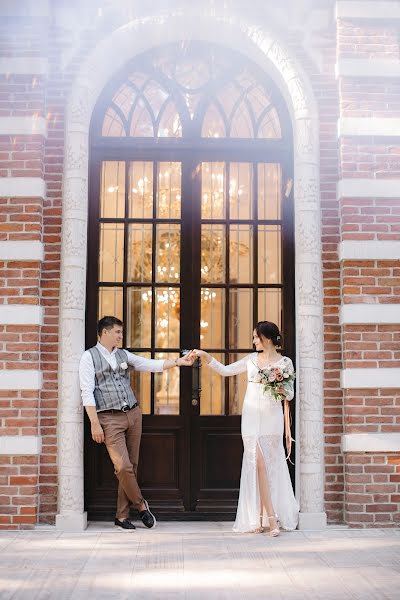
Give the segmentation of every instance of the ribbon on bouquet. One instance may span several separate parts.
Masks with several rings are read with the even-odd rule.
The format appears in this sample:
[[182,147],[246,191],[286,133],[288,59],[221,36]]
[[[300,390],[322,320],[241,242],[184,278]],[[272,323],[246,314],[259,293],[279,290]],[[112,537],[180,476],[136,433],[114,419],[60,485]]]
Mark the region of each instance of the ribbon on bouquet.
[[[291,441],[295,441],[292,437],[291,432],[291,428],[292,418],[291,418],[289,402],[286,398],[284,401],[284,420],[285,432],[286,440],[288,436]],[[291,452],[290,451],[286,457],[286,458],[291,464],[295,464],[291,461],[290,456]]]

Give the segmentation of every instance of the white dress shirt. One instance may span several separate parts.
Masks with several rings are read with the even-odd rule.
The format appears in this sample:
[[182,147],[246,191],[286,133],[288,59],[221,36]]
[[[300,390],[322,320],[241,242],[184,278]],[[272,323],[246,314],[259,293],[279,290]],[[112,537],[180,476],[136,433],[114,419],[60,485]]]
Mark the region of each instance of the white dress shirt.
[[[94,395],[95,383],[95,371],[92,356],[88,350],[83,353],[80,361],[79,370],[79,374],[82,402],[84,406],[96,406]],[[133,367],[138,371],[155,372],[163,372],[164,359],[157,360],[155,359],[148,359],[134,354],[124,349],[123,350],[127,357],[127,364]],[[107,362],[108,362],[114,371],[117,367],[116,352],[118,348],[114,348],[111,353],[103,346],[98,342],[96,347]]]

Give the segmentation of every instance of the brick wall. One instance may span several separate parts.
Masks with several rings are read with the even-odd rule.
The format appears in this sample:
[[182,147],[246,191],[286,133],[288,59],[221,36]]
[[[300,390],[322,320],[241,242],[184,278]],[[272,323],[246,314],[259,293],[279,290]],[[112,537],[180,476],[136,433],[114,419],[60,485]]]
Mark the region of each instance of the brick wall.
[[[32,527],[36,522],[38,509],[39,457],[30,455],[1,455],[0,460],[2,466],[0,478],[0,528]],[[43,234],[43,198],[31,197],[28,189],[26,196],[0,197],[0,241],[23,242],[40,242]],[[45,115],[45,80],[44,76],[7,73],[0,75],[0,117],[32,117],[32,122]],[[35,133],[32,126],[32,133],[24,135],[0,135],[0,178],[42,178],[44,174],[44,136]],[[0,261],[0,306],[36,306],[41,304],[41,261],[28,259]],[[0,371],[40,370],[40,324],[0,324]],[[40,394],[39,390],[0,390],[0,436],[18,436],[23,437],[40,435]],[[47,24],[41,20],[34,23],[19,19],[5,19],[0,22],[0,57],[28,57],[43,56],[46,38]],[[14,387],[18,389],[18,375]]]
[[365,526],[388,527],[398,526],[400,519],[400,492],[399,488],[400,478],[400,455],[396,454],[366,453],[346,453],[345,458],[346,492],[345,521],[352,526],[361,527]]
[[[345,521],[351,526],[392,526],[399,523],[400,511],[399,467],[400,459],[396,453],[372,451],[345,452]],[[341,240],[386,242],[400,240],[400,194],[396,197],[371,197],[367,191],[365,196],[340,198]],[[387,305],[399,303],[400,281],[400,262],[395,255],[392,260],[344,260],[342,264],[342,304],[382,305],[381,317]],[[342,331],[344,369],[400,368],[400,315],[397,323],[344,323]],[[400,173],[400,145],[398,139],[387,134],[381,136],[353,135],[340,137],[340,172],[343,179],[388,180],[398,178]],[[400,432],[400,389],[366,387],[344,390],[344,434],[387,434]],[[398,21],[363,20],[362,15],[353,19],[339,19],[337,25],[338,59],[398,60],[400,39]],[[343,77],[339,80],[340,116],[347,118],[395,118],[400,116],[400,83],[395,79],[380,77],[365,77],[361,76]]]

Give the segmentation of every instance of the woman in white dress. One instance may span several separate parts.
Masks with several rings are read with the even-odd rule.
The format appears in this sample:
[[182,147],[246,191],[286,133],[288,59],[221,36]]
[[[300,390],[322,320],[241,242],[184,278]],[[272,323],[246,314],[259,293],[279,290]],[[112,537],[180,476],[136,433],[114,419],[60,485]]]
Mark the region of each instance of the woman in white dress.
[[286,460],[283,444],[284,423],[287,451],[290,456],[292,438],[290,431],[289,402],[294,396],[293,383],[288,383],[280,390],[285,397],[285,412],[282,411],[282,403],[276,400],[269,391],[265,392],[260,380],[263,370],[272,367],[287,367],[293,370],[293,365],[290,358],[280,355],[277,351],[281,338],[278,327],[274,323],[263,321],[258,323],[253,333],[253,342],[257,352],[248,355],[236,362],[225,366],[203,350],[194,350],[195,354],[206,362],[208,366],[223,376],[232,376],[247,372],[248,383],[243,405],[241,428],[244,449],[237,514],[233,529],[237,532],[263,532],[265,526],[269,527],[270,535],[274,537],[279,535],[279,526],[286,530],[293,530],[297,527],[299,506],[294,496]]

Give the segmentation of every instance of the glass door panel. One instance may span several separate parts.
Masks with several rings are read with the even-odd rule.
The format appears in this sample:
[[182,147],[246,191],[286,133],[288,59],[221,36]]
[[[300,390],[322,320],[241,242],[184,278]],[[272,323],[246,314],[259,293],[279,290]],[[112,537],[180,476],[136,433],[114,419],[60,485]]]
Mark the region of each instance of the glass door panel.
[[225,163],[210,163],[204,162],[201,166],[201,211],[203,219],[225,219],[226,215],[226,184]]
[[102,218],[109,218],[111,219],[124,218],[125,214],[125,162],[121,161],[107,161],[102,164],[100,199],[100,214]]
[[124,318],[123,317],[123,297],[122,288],[114,287],[99,287],[98,312],[98,317],[99,319],[107,315],[113,315],[120,319]]
[[258,183],[257,196],[258,218],[261,220],[280,220],[282,212],[281,207],[282,178],[281,165],[272,163],[260,163],[258,166]]
[[253,247],[253,231],[251,225],[235,224],[230,226],[229,231],[229,237],[230,241],[229,246],[230,255],[229,259],[230,271],[230,283],[240,283],[249,284],[253,283],[253,262],[254,258]]
[[[282,316],[282,271],[281,168],[279,164],[265,163],[204,162],[199,170],[201,179],[201,275],[200,345],[227,364],[253,351],[252,342],[252,333],[255,323],[260,320],[271,320],[281,326]],[[235,379],[222,382],[203,367],[200,415],[240,415],[245,388]]]
[[154,170],[154,166],[152,162],[137,161],[129,163],[129,185],[128,194],[129,202],[128,206],[129,212],[129,217],[133,219],[151,219],[153,216],[153,198],[154,188],[153,184]]
[[127,318],[125,322],[125,331],[127,346],[131,348],[151,348],[151,328],[152,304],[153,295],[151,287],[144,287],[136,288],[130,287],[127,291]]
[[[114,315],[124,321],[124,346],[137,354],[154,358],[178,358],[180,345],[181,200],[182,192],[182,170],[180,162],[133,161],[129,162],[105,161],[102,165],[100,198],[99,249],[98,316]],[[179,370],[175,369],[161,374],[132,374],[132,380],[145,414],[179,414]]]
[[[175,415],[179,415],[180,395],[180,369],[173,368],[172,369],[155,374],[155,386],[154,409],[154,414]],[[174,352],[165,353],[159,352],[161,353],[156,353],[155,358],[160,359],[169,359],[174,360],[180,356],[179,352],[173,353]]]
[[[148,372],[140,372],[135,370],[130,372],[130,379],[132,388],[135,392],[136,397],[140,400],[140,403],[143,414],[151,414],[151,374]],[[145,358],[151,358],[151,352],[136,352],[134,353]]]
[[123,281],[124,232],[124,226],[120,223],[102,223],[100,227],[100,238],[99,259],[100,281],[119,282]]
[[[202,369],[201,380],[201,394],[200,415],[220,415],[225,413],[225,383],[222,377],[210,368],[205,367]],[[219,362],[224,361],[224,355],[221,353],[213,353],[213,355]]]
[[225,283],[226,273],[226,226],[213,223],[206,223],[201,226],[201,282],[210,284],[213,283]]
[[128,282],[144,283],[152,281],[153,236],[153,228],[151,223],[128,223],[128,257],[127,278]]
[[158,176],[156,201],[157,207],[157,218],[168,219],[180,219],[181,213],[181,163],[164,162],[158,163],[157,170]]

